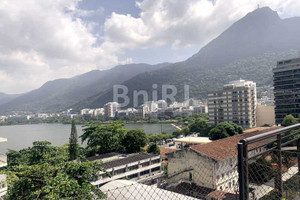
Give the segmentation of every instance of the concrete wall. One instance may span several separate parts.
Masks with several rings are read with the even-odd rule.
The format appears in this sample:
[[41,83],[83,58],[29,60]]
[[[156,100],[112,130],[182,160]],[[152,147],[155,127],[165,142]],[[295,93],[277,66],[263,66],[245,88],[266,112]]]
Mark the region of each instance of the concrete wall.
[[262,105],[258,104],[256,109],[257,125],[258,127],[266,124],[270,125],[274,125],[275,123],[275,106],[270,106]]
[[[175,185],[183,181],[189,181],[201,186],[222,191],[235,191],[237,185],[238,179],[237,164],[237,160],[236,156],[229,158],[225,160],[219,161],[214,160],[206,156],[189,149],[175,152],[172,155],[168,154],[168,181],[169,185]],[[190,176],[192,176],[192,180],[190,180]]]
[[187,150],[177,151],[172,153],[172,155],[168,155],[168,184],[176,184],[183,180],[186,181],[190,181],[200,186],[216,189],[216,177],[215,168],[216,162],[213,160],[190,149],[185,149]]

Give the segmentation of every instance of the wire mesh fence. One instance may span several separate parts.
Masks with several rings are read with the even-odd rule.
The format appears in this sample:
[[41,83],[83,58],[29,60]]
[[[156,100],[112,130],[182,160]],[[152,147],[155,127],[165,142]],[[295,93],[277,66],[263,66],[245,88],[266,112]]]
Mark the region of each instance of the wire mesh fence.
[[[103,199],[114,200],[140,199],[143,200],[185,200],[195,199],[218,200],[234,200],[241,199],[254,200],[258,199],[267,200],[300,200],[300,175],[299,171],[300,161],[300,136],[297,132],[292,135],[289,133],[284,132],[269,138],[255,141],[249,145],[245,145],[242,163],[237,152],[237,140],[240,137],[224,140],[208,145],[209,149],[202,145],[172,152],[168,156],[168,160],[161,168],[162,172],[164,169],[164,175],[154,180],[144,182],[141,174],[135,179],[126,178],[119,180],[115,180],[98,187],[104,194]],[[213,145],[222,147],[217,152]],[[226,145],[231,142],[235,145]],[[152,177],[148,174],[148,179]]]
[[300,200],[300,175],[299,171],[300,161],[300,132],[297,126],[296,129],[291,128],[283,129],[276,131],[254,138],[249,138],[243,141],[239,144],[243,148],[239,148],[240,168],[239,167],[240,181],[240,192],[241,190],[240,199],[245,200],[251,199],[274,200],[282,200],[280,199],[296,200]]
[[176,152],[169,159],[168,167],[162,167],[162,169],[166,168],[165,175],[153,182],[149,181],[147,185],[140,183],[143,178],[141,175],[139,179],[130,180],[126,179],[112,181],[101,186],[100,185],[100,190],[105,194],[103,199],[116,200],[130,199],[165,200],[172,199],[176,200],[205,199],[238,199],[238,182],[237,161],[237,157],[234,156],[224,160],[216,161],[199,155],[194,151],[190,149],[187,149]]

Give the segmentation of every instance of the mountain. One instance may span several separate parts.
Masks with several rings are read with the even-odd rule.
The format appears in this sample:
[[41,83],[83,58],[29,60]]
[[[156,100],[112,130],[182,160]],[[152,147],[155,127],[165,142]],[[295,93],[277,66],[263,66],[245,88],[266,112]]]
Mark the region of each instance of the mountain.
[[[123,83],[129,88],[130,106],[132,106],[132,101],[133,91],[146,90],[151,98],[152,84],[158,84],[158,96],[160,99],[161,93],[161,85],[168,84],[176,86],[178,91],[176,96],[177,100],[183,100],[183,88],[185,84],[190,85],[190,97],[201,98],[206,98],[208,93],[221,88],[224,83],[241,78],[257,82],[258,86],[272,85],[272,68],[276,66],[276,61],[299,56],[298,53],[300,46],[300,18],[281,19],[276,12],[265,6],[247,14],[247,15],[232,25],[220,35],[205,46],[197,53],[185,61],[172,64],[168,66],[154,71],[142,73]],[[73,107],[79,108],[85,107],[100,107],[107,102],[113,99],[112,89],[105,92],[101,92],[82,101]]]
[[135,76],[140,73],[156,70],[160,68],[168,65],[168,63],[161,64],[154,65],[142,64],[136,64],[120,65],[108,70],[100,71],[96,70],[68,79],[61,79],[50,81],[46,83],[38,89],[31,91],[1,105],[0,106],[0,112],[4,113],[12,111],[20,111],[43,112],[54,112],[63,110],[68,108],[74,104],[88,97],[111,88],[115,84],[121,83]]
[[1,93],[0,91],[0,105],[4,104],[19,96],[21,95],[15,94],[9,94]]

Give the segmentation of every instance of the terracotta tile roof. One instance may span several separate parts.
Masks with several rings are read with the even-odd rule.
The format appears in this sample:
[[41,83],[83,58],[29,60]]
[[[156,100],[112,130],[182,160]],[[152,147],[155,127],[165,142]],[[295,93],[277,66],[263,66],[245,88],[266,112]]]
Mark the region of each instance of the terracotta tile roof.
[[169,148],[159,147],[160,151],[160,154],[163,159],[166,159],[167,157],[167,155],[165,154],[170,153],[176,151],[180,150],[179,149]]
[[[256,128],[247,130],[242,134],[218,140],[215,141],[207,144],[197,145],[191,146],[190,148],[195,151],[217,160],[223,160],[231,157],[237,155],[237,143],[241,140],[246,138],[249,137],[263,133],[277,129],[281,128],[283,127],[258,127],[260,128]],[[257,143],[249,145],[249,149],[254,147],[264,143],[260,142],[262,143]]]
[[221,191],[215,190],[217,191],[214,191],[210,193],[205,197],[210,198],[211,198],[215,200],[233,200],[237,199],[238,195],[233,192],[227,192]]

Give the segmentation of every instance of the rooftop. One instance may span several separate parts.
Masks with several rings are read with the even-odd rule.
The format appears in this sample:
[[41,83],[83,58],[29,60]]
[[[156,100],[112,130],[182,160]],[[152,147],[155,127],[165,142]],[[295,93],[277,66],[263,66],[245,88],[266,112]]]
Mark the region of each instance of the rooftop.
[[108,183],[99,188],[101,189],[100,190],[106,194],[107,192],[107,199],[110,200],[121,200],[142,199],[151,199],[155,198],[157,200],[166,200],[181,199],[190,200],[194,199],[194,198],[173,192],[142,184],[127,180],[116,180]]
[[[247,130],[242,134],[226,138],[214,141],[210,143],[201,145],[196,145],[189,147],[193,150],[200,153],[212,158],[216,160],[223,160],[234,156],[237,155],[237,144],[240,140],[253,136],[273,130],[283,128],[281,127],[257,127],[259,128],[255,128]],[[249,145],[250,148],[253,148],[262,144],[263,143],[257,143]]]
[[176,151],[180,150],[179,149],[171,148],[167,148],[161,147],[159,148],[160,150],[160,154],[163,159],[166,159],[167,158],[166,154],[169,153]]
[[175,139],[172,141],[177,142],[187,143],[194,144],[204,144],[212,142],[208,137],[185,137],[183,138]]
[[7,140],[7,138],[0,137],[0,142],[6,142]]
[[87,161],[85,160],[92,161],[101,160],[112,157],[121,155],[118,153],[116,153],[112,152],[114,153],[110,153],[102,154],[98,155],[86,158],[87,159],[83,159],[80,161]]
[[127,157],[117,160],[115,160],[108,162],[100,164],[100,167],[102,167],[106,169],[108,169],[124,165],[135,162],[151,158],[156,157],[159,155],[152,154],[148,154],[144,153],[146,154],[138,154],[130,155]]

